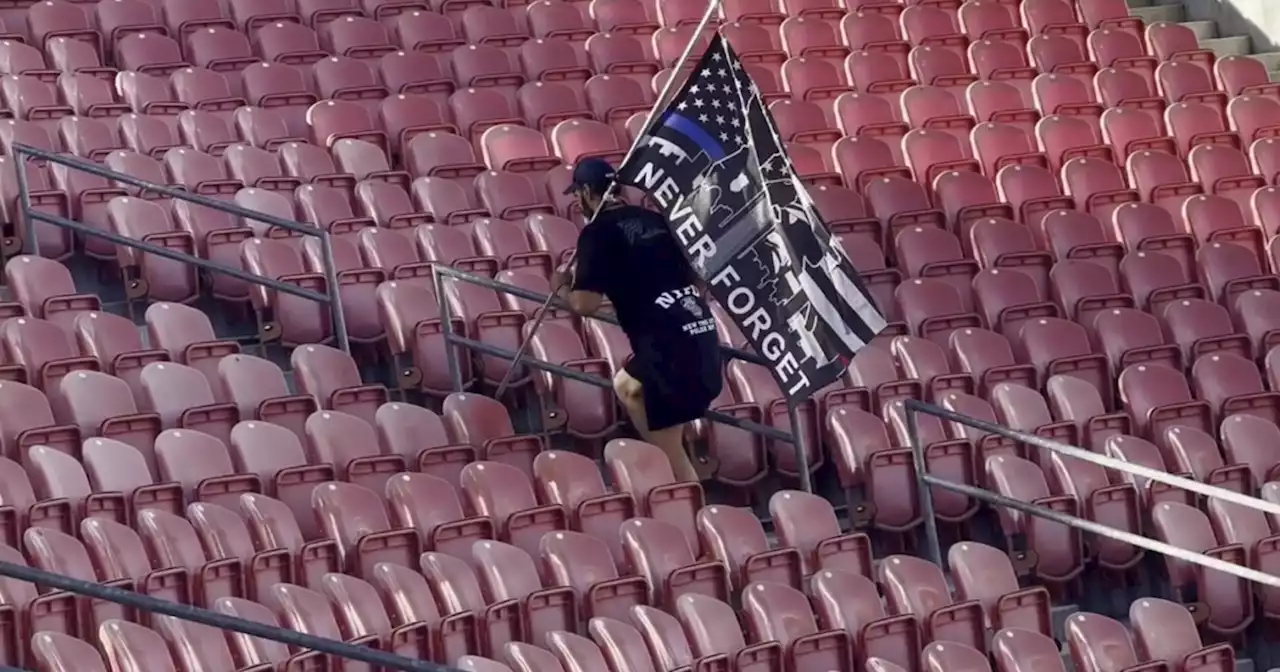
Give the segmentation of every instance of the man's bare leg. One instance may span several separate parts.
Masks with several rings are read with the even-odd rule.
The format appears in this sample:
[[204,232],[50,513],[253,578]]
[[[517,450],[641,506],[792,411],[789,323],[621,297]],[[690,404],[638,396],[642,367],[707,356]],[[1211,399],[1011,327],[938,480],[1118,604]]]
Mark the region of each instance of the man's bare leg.
[[615,374],[614,385],[615,392],[643,440],[661,448],[668,458],[675,478],[680,482],[689,481],[696,482],[700,480],[684,446],[684,425],[675,426],[652,432],[648,426],[641,383],[623,370]]

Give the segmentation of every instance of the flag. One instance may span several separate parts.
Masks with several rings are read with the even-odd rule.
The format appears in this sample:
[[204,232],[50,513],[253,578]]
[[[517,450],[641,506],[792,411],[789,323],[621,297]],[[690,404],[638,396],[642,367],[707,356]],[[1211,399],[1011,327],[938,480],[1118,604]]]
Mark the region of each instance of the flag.
[[794,170],[761,93],[726,40],[717,33],[677,94],[661,112],[628,161],[617,170],[619,183],[642,189],[667,217],[674,234],[714,296],[746,336],[754,351],[766,358],[781,389],[790,400],[802,400],[834,381],[846,370],[850,359],[885,327],[885,321],[840,245],[836,245]]

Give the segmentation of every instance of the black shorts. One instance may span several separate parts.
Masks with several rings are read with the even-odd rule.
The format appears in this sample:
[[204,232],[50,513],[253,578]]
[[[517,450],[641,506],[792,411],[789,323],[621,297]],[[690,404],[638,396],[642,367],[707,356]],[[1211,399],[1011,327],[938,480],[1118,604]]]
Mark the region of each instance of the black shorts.
[[717,370],[713,380],[708,380],[709,376],[698,376],[695,372],[700,368],[693,362],[692,371],[686,369],[685,374],[675,377],[668,375],[647,363],[647,357],[633,355],[624,366],[624,370],[641,384],[647,423],[651,432],[675,427],[696,420],[705,415],[711,404],[719,395],[723,384]]

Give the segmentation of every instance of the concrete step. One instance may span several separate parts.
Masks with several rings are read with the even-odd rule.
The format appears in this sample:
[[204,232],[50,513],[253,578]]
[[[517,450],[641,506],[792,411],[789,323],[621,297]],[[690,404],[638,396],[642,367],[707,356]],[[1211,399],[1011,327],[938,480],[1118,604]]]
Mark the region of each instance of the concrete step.
[[1252,57],[1262,61],[1269,71],[1273,72],[1280,71],[1280,51],[1275,52],[1264,52],[1251,54]]
[[1199,41],[1202,48],[1213,51],[1218,59],[1228,56],[1241,56],[1250,54],[1252,50],[1251,40],[1247,35],[1237,36],[1221,37],[1210,39],[1203,39]]
[[1216,21],[1199,20],[1201,21],[1188,21],[1180,22],[1180,25],[1190,28],[1201,42],[1210,39],[1218,38],[1217,25]]
[[1180,22],[1184,16],[1184,10],[1182,4],[1172,4],[1170,5],[1158,5],[1134,7],[1130,7],[1130,14],[1142,19],[1147,25],[1158,22]]

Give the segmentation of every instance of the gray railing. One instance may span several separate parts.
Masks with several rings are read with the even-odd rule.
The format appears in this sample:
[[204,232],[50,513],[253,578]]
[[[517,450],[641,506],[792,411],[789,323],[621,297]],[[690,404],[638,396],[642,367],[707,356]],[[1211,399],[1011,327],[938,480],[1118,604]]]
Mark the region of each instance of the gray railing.
[[[93,583],[16,564],[0,561],[0,576],[22,581],[88,598],[115,603],[141,611],[164,615],[242,634],[285,644],[295,649],[295,653],[302,651],[312,651],[366,663],[385,669],[407,672],[462,672],[433,662],[407,658],[366,646],[318,637],[287,629],[268,625],[107,585]],[[0,667],[0,672],[12,669]]]
[[921,515],[923,519],[927,546],[926,553],[939,567],[945,567],[946,556],[939,540],[931,486],[954,492],[994,506],[1016,510],[1103,537],[1275,588],[1280,587],[1280,577],[1095,522],[1011,498],[1001,494],[966,484],[945,480],[928,472],[924,446],[920,439],[918,423],[920,413],[1007,438],[1035,450],[1048,451],[1199,494],[1224,500],[1275,516],[1280,515],[1280,505],[1236,492],[1051,440],[956,413],[934,405],[908,399],[905,403],[908,440],[913,454]]
[[[54,153],[16,142],[11,149],[19,190],[19,223],[24,227],[22,235],[25,252],[35,255],[40,253],[36,225],[42,223],[71,230],[83,236],[104,239],[114,244],[193,266],[209,272],[225,275],[253,285],[259,285],[275,291],[324,304],[328,306],[335,338],[339,348],[349,353],[350,348],[332,248],[332,235],[326,230],[241,207],[237,204],[212,198],[168,185],[158,184],[108,169],[95,163]],[[287,230],[298,235],[316,237],[321,241],[324,264],[325,292],[320,293],[278,280],[249,273],[239,268],[135,239],[36,209],[31,202],[31,192],[25,163],[32,160],[57,164],[73,169],[174,199],[181,200],[238,217]]]
[[[454,333],[452,309],[446,297],[445,282],[465,282],[541,304],[547,301],[549,296],[450,267],[435,265],[434,270],[435,290],[439,306],[452,388],[456,391],[463,391],[462,370],[454,346],[458,346],[487,355],[512,361],[518,353]],[[715,423],[727,425],[773,440],[790,443],[794,446],[797,469],[802,489],[813,493],[812,477],[806,447],[806,439],[799,423],[797,405],[788,400],[787,407],[791,431],[785,432],[774,427],[736,417],[714,410],[709,411],[703,418]],[[612,381],[553,363],[524,357],[522,364],[565,378],[597,387],[612,389]],[[767,367],[769,362],[758,354],[731,347],[722,347],[722,353],[727,357]],[[590,318],[617,325],[616,317],[606,314],[598,314]],[[568,304],[559,300],[552,300],[548,307],[569,310]]]

